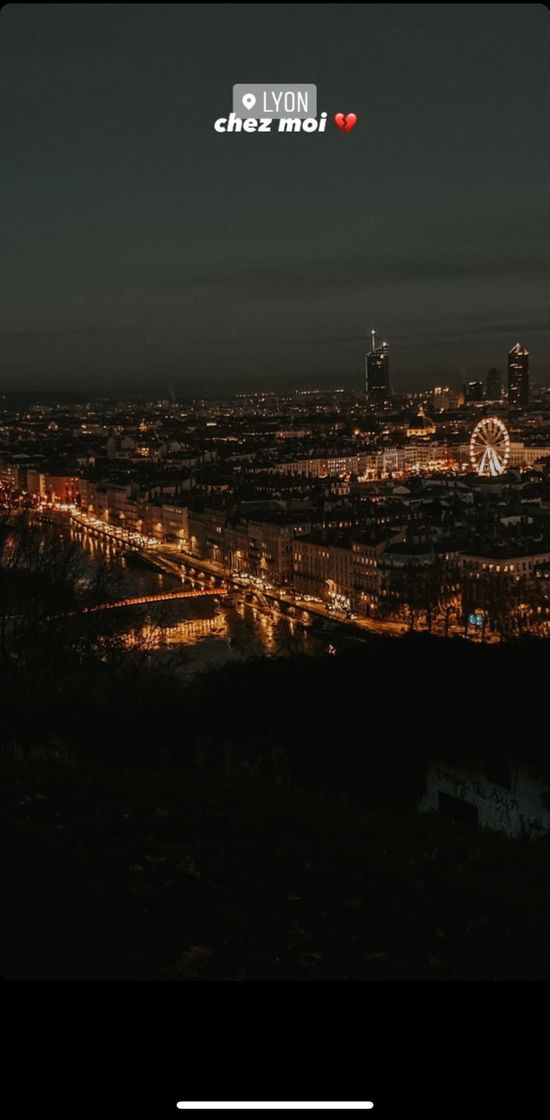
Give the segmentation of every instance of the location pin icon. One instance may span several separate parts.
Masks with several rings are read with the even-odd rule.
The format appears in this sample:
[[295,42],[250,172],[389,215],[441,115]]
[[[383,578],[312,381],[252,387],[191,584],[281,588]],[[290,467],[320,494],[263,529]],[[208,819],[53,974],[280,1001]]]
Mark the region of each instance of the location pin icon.
[[256,103],[256,97],[252,93],[248,93],[242,96],[242,102],[244,106],[247,110],[252,109]]

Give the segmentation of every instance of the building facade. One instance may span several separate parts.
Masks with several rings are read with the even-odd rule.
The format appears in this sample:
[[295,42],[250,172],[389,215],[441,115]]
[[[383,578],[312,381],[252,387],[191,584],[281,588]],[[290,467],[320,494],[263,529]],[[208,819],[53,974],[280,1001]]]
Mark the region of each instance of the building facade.
[[486,400],[492,402],[499,402],[502,398],[502,384],[500,372],[496,368],[492,368],[488,373],[486,379]]

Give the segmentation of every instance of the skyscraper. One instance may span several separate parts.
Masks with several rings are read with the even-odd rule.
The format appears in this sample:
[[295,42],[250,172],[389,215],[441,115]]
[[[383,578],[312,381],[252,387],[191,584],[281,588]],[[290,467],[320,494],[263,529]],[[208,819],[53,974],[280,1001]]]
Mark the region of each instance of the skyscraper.
[[375,330],[371,330],[372,348],[366,358],[366,390],[368,400],[373,403],[382,403],[390,398],[389,357],[389,348],[388,343],[384,342],[380,345],[376,346]]
[[528,352],[518,341],[508,354],[508,400],[511,408],[524,408],[528,406],[530,385],[529,380],[529,367]]
[[500,372],[495,367],[489,370],[486,379],[486,397],[487,401],[500,401],[502,397],[502,386]]

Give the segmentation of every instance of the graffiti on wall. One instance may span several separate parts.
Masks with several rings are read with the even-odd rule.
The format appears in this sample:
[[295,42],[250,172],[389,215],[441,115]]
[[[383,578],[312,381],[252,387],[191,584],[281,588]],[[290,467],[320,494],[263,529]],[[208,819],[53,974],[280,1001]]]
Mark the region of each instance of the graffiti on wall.
[[531,839],[542,835],[547,829],[539,817],[519,813],[519,801],[510,792],[495,785],[488,784],[477,778],[467,778],[453,773],[438,765],[435,769],[435,778],[452,790],[454,796],[468,802],[485,802],[488,810],[490,809],[495,820],[495,827],[508,831],[514,831],[514,824],[521,834]]

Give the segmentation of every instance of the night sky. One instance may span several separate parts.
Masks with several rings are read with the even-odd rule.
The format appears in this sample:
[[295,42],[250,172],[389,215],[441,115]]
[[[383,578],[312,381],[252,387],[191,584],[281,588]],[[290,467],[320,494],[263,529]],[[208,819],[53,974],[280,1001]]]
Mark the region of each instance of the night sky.
[[[494,363],[504,372],[507,352],[518,338],[529,348],[534,382],[550,383],[550,13],[542,4],[474,5],[7,5],[0,14],[2,268],[1,272],[0,389],[137,390],[154,387],[158,395],[249,390],[316,384],[362,389],[365,340],[372,326],[391,344],[392,380],[398,390],[483,376]],[[216,134],[213,121],[229,113],[234,82],[315,82],[319,109],[330,114],[325,135]],[[358,127],[344,136],[331,121],[337,111],[358,113]]]

